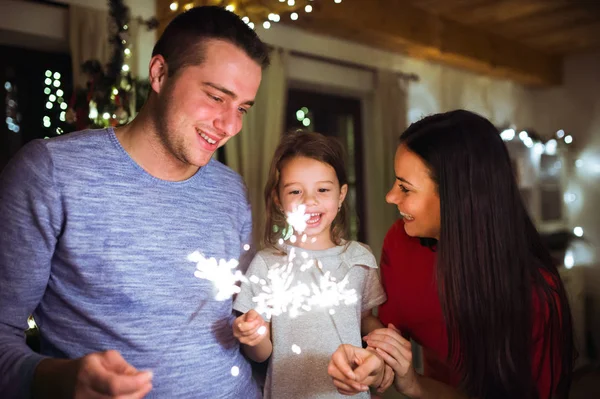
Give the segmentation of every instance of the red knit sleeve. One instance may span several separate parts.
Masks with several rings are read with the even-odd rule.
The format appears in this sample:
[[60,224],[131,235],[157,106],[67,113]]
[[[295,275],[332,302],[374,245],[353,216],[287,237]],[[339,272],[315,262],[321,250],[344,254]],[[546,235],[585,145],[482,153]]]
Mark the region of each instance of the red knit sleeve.
[[395,283],[401,277],[398,268],[399,249],[403,235],[403,226],[401,221],[397,221],[389,230],[384,240],[380,264],[381,278],[383,287],[387,295],[387,301],[378,308],[378,315],[382,323],[386,326],[391,323],[400,328],[400,321],[398,316],[400,313],[398,308],[401,300],[400,295],[400,290],[394,288]]
[[[549,318],[550,306],[546,303],[542,304],[539,297],[534,290],[533,303],[533,312],[532,361],[532,376],[537,381],[536,385],[541,399],[550,398],[552,393],[556,390],[561,371],[561,359],[560,344],[557,339],[560,332],[553,331],[549,323]],[[555,294],[552,298],[558,306],[558,318],[561,318],[559,297]],[[547,280],[552,283],[549,276]]]

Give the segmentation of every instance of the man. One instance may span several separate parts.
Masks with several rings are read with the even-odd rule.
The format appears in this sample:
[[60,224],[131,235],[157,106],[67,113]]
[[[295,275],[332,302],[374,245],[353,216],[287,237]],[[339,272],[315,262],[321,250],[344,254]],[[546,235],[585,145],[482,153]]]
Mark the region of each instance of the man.
[[[76,132],[53,140],[36,140],[25,146],[0,175],[0,397],[24,397],[139,398],[145,396],[167,398],[252,398],[261,396],[231,331],[231,300],[216,301],[213,283],[193,277],[196,266],[187,256],[197,250],[207,258],[239,259],[252,231],[250,211],[241,177],[211,158],[216,150],[240,131],[244,114],[251,107],[261,80],[262,69],[268,65],[268,50],[255,33],[234,14],[217,7],[199,7],[175,17],[156,44],[149,68],[151,93],[136,119],[123,128]],[[41,333],[41,355],[27,349],[23,335],[28,315],[33,313]]]

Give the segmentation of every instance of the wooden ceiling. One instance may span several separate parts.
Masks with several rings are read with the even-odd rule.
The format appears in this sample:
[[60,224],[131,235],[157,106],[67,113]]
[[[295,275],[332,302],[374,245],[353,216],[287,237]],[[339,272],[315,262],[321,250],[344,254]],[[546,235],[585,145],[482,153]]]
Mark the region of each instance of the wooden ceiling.
[[411,4],[433,14],[488,32],[495,33],[547,53],[564,55],[585,51],[600,47],[600,1],[596,0],[409,0]]
[[[281,23],[399,53],[417,58],[435,61],[491,76],[507,78],[526,85],[549,86],[560,84],[562,80],[562,61],[565,55],[600,48],[600,0],[343,0],[338,5],[332,0],[313,0],[313,13],[308,14],[302,13],[297,21],[291,21],[288,14],[282,14]],[[168,22],[173,14],[169,9],[170,0],[157,0],[157,16],[161,22]],[[249,2],[250,0],[193,0],[178,2],[195,4],[210,3],[232,4]],[[253,0],[254,2],[279,8],[283,5],[279,0]]]

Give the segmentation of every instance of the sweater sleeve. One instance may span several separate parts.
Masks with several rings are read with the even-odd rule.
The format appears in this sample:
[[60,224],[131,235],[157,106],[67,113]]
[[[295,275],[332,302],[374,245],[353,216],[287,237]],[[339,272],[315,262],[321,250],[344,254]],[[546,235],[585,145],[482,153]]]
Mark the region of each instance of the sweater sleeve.
[[252,213],[251,206],[246,197],[246,205],[242,217],[243,221],[242,225],[242,229],[240,233],[240,240],[242,244],[241,255],[239,261],[239,270],[245,274],[256,252],[256,250],[253,245],[253,234]]
[[34,312],[44,294],[49,279],[51,261],[60,231],[62,222],[62,212],[58,193],[54,180],[54,168],[49,152],[43,140],[36,140],[25,146],[11,161],[5,168],[0,176],[0,330],[0,398],[28,397],[35,369],[43,357],[35,353],[26,345],[24,332],[27,327],[27,318]]

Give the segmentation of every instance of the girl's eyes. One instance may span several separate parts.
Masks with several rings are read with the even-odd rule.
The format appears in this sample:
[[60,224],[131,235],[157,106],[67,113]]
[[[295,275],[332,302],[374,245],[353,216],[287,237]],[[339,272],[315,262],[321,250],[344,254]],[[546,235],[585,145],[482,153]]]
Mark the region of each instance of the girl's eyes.
[[403,193],[408,193],[409,191],[409,190],[405,188],[402,184],[399,184],[399,187]]
[[[319,191],[317,192],[321,193],[325,193],[331,191],[330,189],[325,188],[321,188],[317,190]],[[298,195],[300,194],[300,190],[293,190],[289,192],[289,194],[294,195]]]

